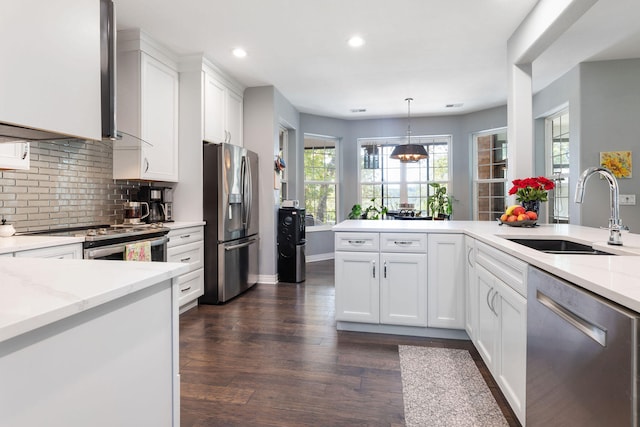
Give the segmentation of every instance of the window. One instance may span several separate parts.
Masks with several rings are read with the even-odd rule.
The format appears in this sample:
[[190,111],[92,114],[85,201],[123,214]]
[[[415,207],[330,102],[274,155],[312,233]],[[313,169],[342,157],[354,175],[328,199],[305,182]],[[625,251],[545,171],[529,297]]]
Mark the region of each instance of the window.
[[384,205],[392,212],[400,209],[400,203],[412,203],[416,211],[421,211],[424,215],[428,215],[427,200],[433,189],[428,184],[437,182],[444,186],[449,187],[450,166],[449,155],[450,136],[417,136],[411,138],[411,144],[423,144],[430,157],[415,163],[403,163],[389,157],[395,146],[406,142],[399,138],[359,139],[360,201],[363,209],[372,204],[371,199],[376,199],[373,203],[377,206]]
[[307,218],[306,222],[307,226],[336,225],[337,201],[337,184],[338,180],[337,171],[337,150],[338,138],[304,134],[304,173],[305,205]]
[[556,186],[554,190],[549,193],[549,221],[559,223],[568,223],[569,219],[569,162],[570,158],[569,153],[569,112],[567,108],[545,119],[545,137],[546,141],[548,165],[547,166],[547,174],[551,176]]
[[507,138],[506,129],[501,129],[478,133],[473,135],[474,155],[474,193],[475,207],[474,220],[493,221],[503,213],[505,208],[507,192]]

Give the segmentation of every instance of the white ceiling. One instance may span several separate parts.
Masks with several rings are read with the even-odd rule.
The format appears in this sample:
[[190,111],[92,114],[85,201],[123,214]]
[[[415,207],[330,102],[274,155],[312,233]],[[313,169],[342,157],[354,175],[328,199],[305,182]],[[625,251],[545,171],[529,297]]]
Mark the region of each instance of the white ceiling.
[[[506,42],[538,0],[284,0],[116,0],[118,29],[140,28],[179,55],[203,54],[247,87],[273,85],[301,112],[347,119],[402,116],[406,115],[406,97],[413,97],[412,115],[460,114],[506,104]],[[580,61],[580,55],[594,55],[592,46],[585,52],[572,48],[571,44],[581,44],[586,33],[594,29],[587,25],[555,53],[534,63],[536,86],[542,87]],[[357,50],[347,46],[347,39],[356,34],[363,36],[367,43]],[[637,0],[599,0],[603,4],[618,4],[638,10]],[[249,51],[245,59],[234,58],[230,51],[239,45]],[[638,16],[622,16],[624,27],[636,28]],[[604,41],[596,36],[596,46],[604,48],[607,43],[625,43],[620,40]],[[351,109],[365,108],[367,113],[350,113]],[[445,108],[446,104],[464,104],[458,108]],[[621,31],[613,25],[609,30],[617,34]],[[640,44],[628,43],[624,50]],[[568,59],[565,50],[573,52]]]

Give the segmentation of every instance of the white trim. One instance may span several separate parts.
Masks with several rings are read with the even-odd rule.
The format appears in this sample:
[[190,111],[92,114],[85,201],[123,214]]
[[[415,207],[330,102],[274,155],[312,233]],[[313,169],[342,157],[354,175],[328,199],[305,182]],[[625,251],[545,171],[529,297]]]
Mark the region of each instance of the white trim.
[[334,259],[335,254],[334,252],[330,252],[330,253],[319,254],[306,256],[306,262],[309,263],[323,261],[327,260]]
[[465,330],[439,328],[421,327],[361,323],[338,321],[336,324],[338,331],[348,331],[389,334],[437,338],[466,340],[471,340]]

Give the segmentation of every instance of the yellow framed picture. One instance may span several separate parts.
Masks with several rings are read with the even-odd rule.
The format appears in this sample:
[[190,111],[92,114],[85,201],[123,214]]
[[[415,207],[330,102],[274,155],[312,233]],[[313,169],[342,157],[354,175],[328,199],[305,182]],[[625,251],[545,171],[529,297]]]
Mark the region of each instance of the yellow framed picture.
[[610,152],[600,152],[600,165],[610,170],[616,178],[632,178],[632,151],[612,151]]

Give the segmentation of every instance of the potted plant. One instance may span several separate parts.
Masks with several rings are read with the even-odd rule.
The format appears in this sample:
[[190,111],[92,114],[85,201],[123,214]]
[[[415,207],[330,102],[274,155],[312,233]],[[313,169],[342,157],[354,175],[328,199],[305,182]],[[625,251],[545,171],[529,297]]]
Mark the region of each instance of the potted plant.
[[363,210],[360,204],[354,204],[351,211],[348,215],[348,219],[371,219],[375,220],[380,219],[386,215],[388,211],[387,207],[381,205],[376,207],[375,202],[375,198],[370,199],[371,204]]
[[447,188],[438,183],[431,183],[430,185],[434,190],[433,194],[428,197],[427,201],[429,210],[433,219],[449,219],[453,212],[452,201],[452,197],[446,194]]

